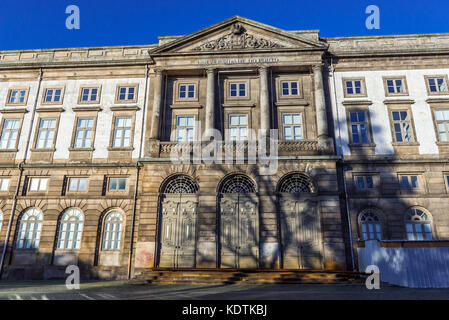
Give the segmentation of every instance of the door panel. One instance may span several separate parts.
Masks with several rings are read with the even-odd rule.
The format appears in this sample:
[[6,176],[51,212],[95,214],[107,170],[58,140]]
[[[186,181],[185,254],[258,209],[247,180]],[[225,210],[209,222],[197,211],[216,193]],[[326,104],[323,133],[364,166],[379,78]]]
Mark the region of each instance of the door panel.
[[280,212],[281,236],[283,263],[283,268],[288,269],[322,269],[322,245],[320,227],[320,219],[316,203],[311,201],[295,199],[292,197],[282,197],[279,202]]
[[240,195],[224,195],[220,202],[220,235],[221,268],[257,268],[259,258],[258,237],[259,229],[257,203],[252,196]]
[[191,196],[170,195],[163,198],[161,206],[162,213],[161,218],[161,227],[159,259],[159,267],[165,267],[177,268],[184,267],[195,267],[196,251],[196,223],[197,203],[195,198]]

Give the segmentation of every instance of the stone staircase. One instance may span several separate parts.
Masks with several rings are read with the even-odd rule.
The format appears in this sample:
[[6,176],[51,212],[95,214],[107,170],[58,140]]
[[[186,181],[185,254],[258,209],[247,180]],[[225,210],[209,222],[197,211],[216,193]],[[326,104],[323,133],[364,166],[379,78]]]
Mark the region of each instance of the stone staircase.
[[338,271],[308,270],[282,270],[252,269],[248,270],[240,269],[154,269],[137,275],[132,281],[140,283],[163,284],[266,284],[273,284],[330,283],[361,283],[364,279],[365,274],[356,272]]

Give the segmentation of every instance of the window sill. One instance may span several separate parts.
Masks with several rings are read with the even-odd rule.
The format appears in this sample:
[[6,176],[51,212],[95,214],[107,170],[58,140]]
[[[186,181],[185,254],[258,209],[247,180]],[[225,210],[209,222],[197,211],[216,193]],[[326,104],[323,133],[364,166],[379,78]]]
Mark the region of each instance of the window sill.
[[12,149],[0,149],[0,153],[1,152],[11,153],[9,152],[14,153],[18,152],[18,149],[16,148]]
[[132,151],[135,149],[132,147],[108,147],[107,150],[110,151]]
[[350,143],[347,145],[351,148],[372,148],[376,147],[376,144],[374,143]]
[[225,108],[235,108],[244,107],[248,107],[252,108],[256,106],[256,104],[249,101],[241,101],[229,102],[229,101],[227,102],[222,104],[222,107]]
[[76,112],[89,111],[98,111],[96,112],[103,110],[99,107],[95,106],[79,106],[75,107],[72,107],[72,111]]
[[60,113],[65,111],[66,110],[62,107],[40,107],[36,109],[36,112],[60,112]]
[[308,106],[309,104],[309,102],[304,100],[302,97],[296,97],[294,98],[279,98],[279,101],[276,101],[275,104],[277,106]]
[[418,146],[421,144],[418,142],[392,142],[392,145],[395,146]]
[[72,147],[67,149],[71,152],[80,152],[93,151],[96,149],[94,148],[76,148]]
[[35,152],[55,152],[56,149],[54,148],[33,148],[31,149],[30,150],[30,151]]
[[124,105],[122,106],[111,106],[110,109],[112,111],[135,111],[140,110],[138,106],[136,105],[127,105],[129,106]]
[[4,109],[0,110],[0,113],[4,114],[17,113],[27,113],[28,111],[28,109],[26,108],[16,108],[12,109],[13,108],[9,109]]
[[[354,105],[358,106],[363,105],[371,105],[373,104],[371,100],[344,100],[343,102],[342,100],[342,105],[346,106],[350,106]],[[356,96],[354,97],[344,97],[347,98],[359,98],[363,96]]]
[[[387,99],[382,102],[387,105],[390,104],[414,104],[415,102],[415,100],[411,99]],[[401,96],[399,95],[394,95],[397,96]],[[395,97],[393,96],[388,96],[391,97]],[[409,95],[404,95],[407,96]],[[403,94],[402,96],[404,96]]]
[[200,105],[197,101],[188,103],[187,101],[183,103],[177,102],[176,102],[169,107],[172,109],[194,109],[192,108],[198,109],[203,108],[203,105]]

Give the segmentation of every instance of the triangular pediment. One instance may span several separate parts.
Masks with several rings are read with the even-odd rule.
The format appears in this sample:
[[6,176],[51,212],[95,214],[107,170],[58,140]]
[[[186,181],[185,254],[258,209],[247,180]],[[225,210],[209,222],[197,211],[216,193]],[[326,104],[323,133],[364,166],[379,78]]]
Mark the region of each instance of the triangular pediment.
[[207,53],[241,51],[272,50],[295,49],[303,50],[324,49],[328,46],[317,39],[313,39],[309,37],[302,36],[296,32],[291,32],[272,27],[255,21],[237,16],[236,16],[188,35],[183,36],[173,37],[171,41],[166,42],[153,51],[152,54],[175,53]]

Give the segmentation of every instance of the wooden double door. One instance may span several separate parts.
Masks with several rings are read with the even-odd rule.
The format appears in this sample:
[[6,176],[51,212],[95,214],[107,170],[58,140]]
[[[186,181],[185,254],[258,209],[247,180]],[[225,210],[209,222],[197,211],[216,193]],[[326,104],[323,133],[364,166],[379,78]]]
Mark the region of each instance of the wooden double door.
[[159,254],[158,267],[183,268],[194,268],[196,265],[197,219],[198,203],[197,197],[193,195],[183,194],[164,194],[161,200],[161,206],[159,242]]
[[219,201],[219,221],[220,227],[219,260],[220,258],[219,266],[222,268],[259,268],[259,217],[257,197],[253,194],[223,194]]
[[294,195],[288,194],[279,196],[280,231],[282,264],[282,268],[287,269],[323,269],[323,254],[321,228],[321,224],[317,202],[303,199]]

